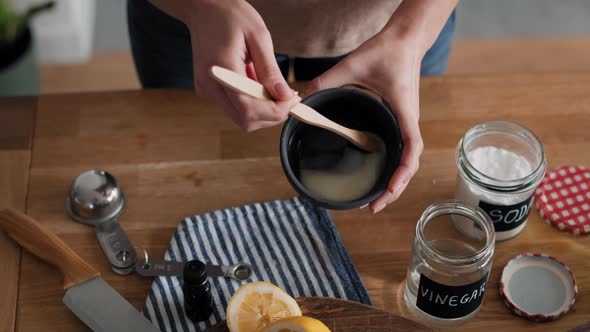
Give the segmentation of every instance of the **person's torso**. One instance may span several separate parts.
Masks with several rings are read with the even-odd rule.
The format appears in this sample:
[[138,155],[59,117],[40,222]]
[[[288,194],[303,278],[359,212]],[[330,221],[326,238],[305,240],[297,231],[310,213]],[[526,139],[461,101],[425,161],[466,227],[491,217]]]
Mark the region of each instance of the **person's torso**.
[[380,31],[387,22],[399,4],[402,0],[247,0],[261,15],[271,33],[275,49],[275,52],[300,57],[326,57],[342,55],[355,49],[365,41]]

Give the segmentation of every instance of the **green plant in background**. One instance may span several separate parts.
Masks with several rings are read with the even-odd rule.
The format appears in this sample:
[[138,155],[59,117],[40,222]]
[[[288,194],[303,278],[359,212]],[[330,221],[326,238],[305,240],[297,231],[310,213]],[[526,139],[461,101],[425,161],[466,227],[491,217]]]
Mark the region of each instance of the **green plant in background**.
[[32,6],[24,13],[17,13],[13,7],[10,0],[0,0],[0,45],[10,45],[16,40],[22,31],[26,29],[32,17],[40,13],[53,7],[54,5],[54,1],[49,1],[36,5]]

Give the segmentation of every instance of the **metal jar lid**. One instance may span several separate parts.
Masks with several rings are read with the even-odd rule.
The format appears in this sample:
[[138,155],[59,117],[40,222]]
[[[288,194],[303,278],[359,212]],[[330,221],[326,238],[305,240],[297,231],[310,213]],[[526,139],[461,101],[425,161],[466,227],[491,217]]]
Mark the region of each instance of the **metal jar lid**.
[[506,305],[517,315],[526,319],[538,322],[545,322],[557,319],[568,313],[575,303],[577,292],[576,278],[567,266],[550,255],[537,253],[526,253],[515,257],[507,263],[502,272],[499,291]]

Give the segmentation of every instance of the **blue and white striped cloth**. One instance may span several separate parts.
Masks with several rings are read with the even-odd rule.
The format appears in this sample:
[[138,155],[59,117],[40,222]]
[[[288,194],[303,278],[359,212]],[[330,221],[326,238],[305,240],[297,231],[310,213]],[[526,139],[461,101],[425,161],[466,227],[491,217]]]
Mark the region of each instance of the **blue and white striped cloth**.
[[[298,198],[289,200],[260,203],[208,213],[204,215],[188,217],[180,223],[165,255],[165,260],[186,261],[196,259],[215,264],[231,264],[242,261],[252,264],[253,272],[250,281],[267,281],[279,286],[294,297],[313,296],[342,298],[370,305],[370,299],[357,271],[344,247],[334,224],[326,211]],[[215,306],[214,313],[208,321],[195,324],[184,315],[181,277],[158,277],[154,281],[143,310],[144,315],[162,331],[202,331],[225,318],[225,308],[232,295],[243,283],[232,279],[215,277],[210,279]]]

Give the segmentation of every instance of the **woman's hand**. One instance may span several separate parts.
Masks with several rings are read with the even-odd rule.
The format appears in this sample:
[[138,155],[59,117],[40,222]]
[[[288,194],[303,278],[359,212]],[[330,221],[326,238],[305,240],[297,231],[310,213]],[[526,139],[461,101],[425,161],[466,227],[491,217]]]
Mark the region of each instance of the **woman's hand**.
[[398,199],[419,167],[419,158],[424,147],[419,128],[419,85],[421,61],[440,33],[449,16],[457,5],[458,0],[414,0],[402,2],[381,32],[369,40],[331,69],[313,81],[307,94],[323,89],[351,84],[365,87],[381,96],[396,116],[400,126],[404,146],[400,164],[390,180],[387,191],[370,204],[373,214],[381,211],[384,207]]
[[[209,98],[218,103],[232,120],[246,131],[251,131],[285,122],[291,108],[295,106],[301,99],[287,84],[276,63],[271,36],[258,12],[244,0],[195,0],[185,2],[185,13],[180,17],[190,30],[193,54],[195,90],[198,95]],[[276,101],[265,101],[237,93],[223,87],[209,76],[209,68],[215,64],[256,80],[263,84]]]
[[354,85],[366,88],[379,95],[395,115],[400,125],[404,146],[400,164],[390,181],[386,192],[370,204],[371,210],[375,213],[379,212],[387,205],[397,200],[419,168],[419,158],[423,149],[423,144],[418,123],[419,117],[419,88],[421,53],[405,40],[397,39],[383,32],[369,40],[327,72],[312,81],[306,95],[320,90],[347,85]]

